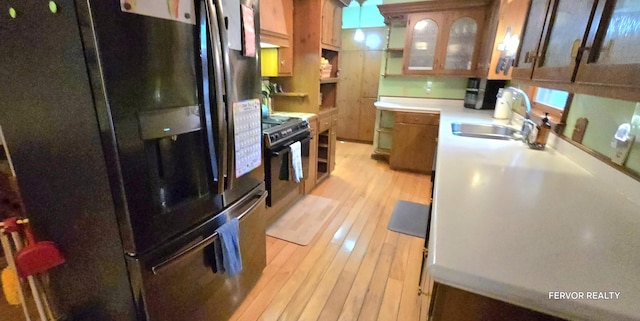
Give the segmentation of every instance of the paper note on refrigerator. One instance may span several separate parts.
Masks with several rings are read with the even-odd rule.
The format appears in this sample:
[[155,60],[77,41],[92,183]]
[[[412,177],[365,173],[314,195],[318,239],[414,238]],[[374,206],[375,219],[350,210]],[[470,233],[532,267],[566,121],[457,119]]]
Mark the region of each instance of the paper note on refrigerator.
[[120,0],[121,10],[124,12],[148,16],[157,18],[168,19],[185,23],[195,24],[194,4],[193,1],[185,0]]
[[233,112],[235,151],[235,176],[239,177],[247,173],[261,165],[262,159],[262,149],[261,110],[261,104],[259,99],[253,99],[233,103]]
[[248,7],[243,4],[241,7],[242,8],[243,28],[243,37],[244,47],[243,55],[250,57],[255,57],[256,53],[255,39],[256,35],[255,28],[254,16],[254,12],[252,8]]
[[233,50],[242,51],[241,19],[240,0],[223,0],[221,1],[225,23],[227,29],[228,47]]

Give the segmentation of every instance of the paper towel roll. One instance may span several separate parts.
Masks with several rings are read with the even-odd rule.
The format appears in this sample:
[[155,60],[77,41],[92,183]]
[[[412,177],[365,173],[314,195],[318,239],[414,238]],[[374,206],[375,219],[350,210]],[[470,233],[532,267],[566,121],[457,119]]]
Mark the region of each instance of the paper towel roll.
[[507,119],[511,111],[511,107],[510,107],[512,95],[511,91],[509,90],[500,89],[497,96],[498,97],[496,105],[494,112],[493,118],[498,119]]

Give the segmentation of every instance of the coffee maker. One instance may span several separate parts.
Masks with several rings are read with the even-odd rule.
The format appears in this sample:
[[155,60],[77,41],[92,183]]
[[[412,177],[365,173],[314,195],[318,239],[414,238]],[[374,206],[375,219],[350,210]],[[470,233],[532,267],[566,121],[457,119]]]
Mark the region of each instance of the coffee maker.
[[496,96],[499,89],[504,87],[507,81],[503,80],[489,80],[482,78],[469,78],[467,84],[464,101],[464,107],[475,109],[494,109],[496,104]]

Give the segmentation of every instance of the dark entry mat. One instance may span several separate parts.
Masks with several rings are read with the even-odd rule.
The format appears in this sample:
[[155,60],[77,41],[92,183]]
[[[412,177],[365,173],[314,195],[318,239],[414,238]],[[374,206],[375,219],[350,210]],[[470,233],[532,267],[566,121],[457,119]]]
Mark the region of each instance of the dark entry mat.
[[393,231],[418,237],[425,238],[427,233],[427,227],[429,219],[429,210],[430,205],[425,205],[407,201],[399,200],[395,206],[390,220],[388,225],[388,229]]

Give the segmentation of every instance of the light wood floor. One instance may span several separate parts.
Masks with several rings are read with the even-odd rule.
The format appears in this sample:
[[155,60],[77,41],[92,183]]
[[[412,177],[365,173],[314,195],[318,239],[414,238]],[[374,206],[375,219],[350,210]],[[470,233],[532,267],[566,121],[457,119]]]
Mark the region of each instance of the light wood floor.
[[337,209],[308,246],[301,246],[267,236],[267,265],[259,282],[230,320],[369,320],[398,321],[426,320],[429,301],[429,296],[418,296],[418,287],[424,239],[393,232],[386,228],[396,201],[400,199],[428,204],[430,195],[430,176],[389,170],[388,164],[371,159],[372,145],[337,142],[336,168],[332,175],[315,188],[311,194],[340,201]]

